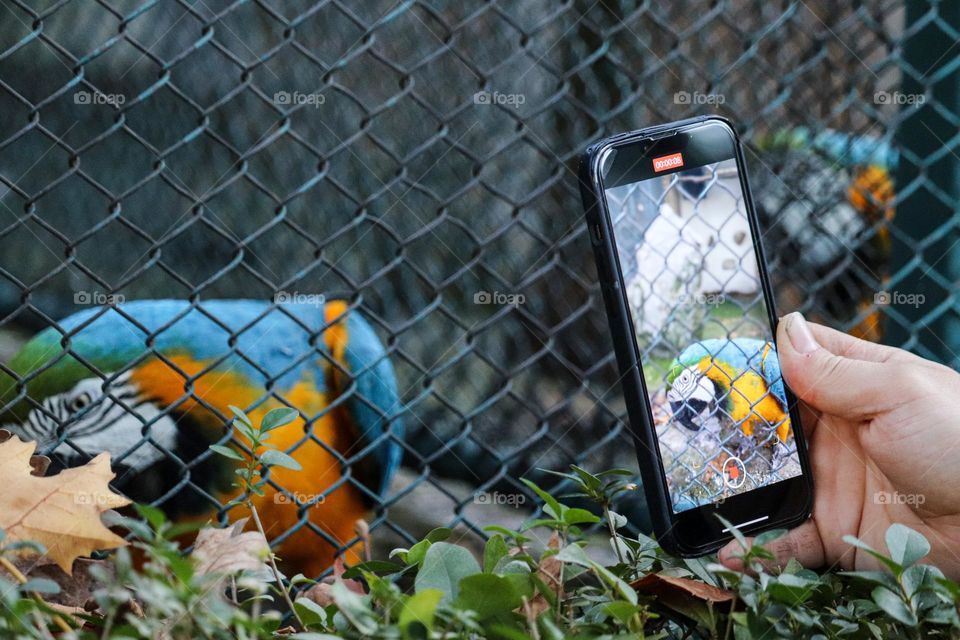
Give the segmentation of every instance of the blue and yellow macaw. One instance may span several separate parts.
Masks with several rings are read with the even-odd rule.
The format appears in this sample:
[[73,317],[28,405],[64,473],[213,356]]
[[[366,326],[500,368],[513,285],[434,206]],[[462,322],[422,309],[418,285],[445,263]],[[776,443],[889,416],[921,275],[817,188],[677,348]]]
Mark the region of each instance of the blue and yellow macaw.
[[[384,494],[400,462],[402,430],[398,392],[392,366],[370,323],[340,300],[316,304],[280,304],[251,300],[218,300],[192,304],[178,300],[146,300],[76,312],[58,324],[69,337],[53,327],[38,333],[7,365],[25,384],[5,375],[0,382],[0,402],[7,406],[3,422],[65,466],[81,464],[100,451],[109,451],[118,476],[114,486],[139,502],[156,500],[172,520],[206,519],[237,494],[232,485],[236,463],[207,449],[210,444],[229,442],[240,451],[243,447],[224,427],[231,416],[229,404],[244,408],[255,424],[271,409],[291,405],[301,413],[296,421],[272,432],[270,443],[297,459],[303,471],[272,467],[265,496],[253,497],[269,538],[280,538],[276,549],[286,569],[316,576],[331,565],[339,549],[345,548],[347,563],[359,560],[354,523],[368,514],[372,503]],[[240,509],[232,509],[227,518],[243,517]]]
[[[874,303],[877,283],[865,282],[859,273],[876,274],[880,279],[880,289],[886,288],[892,248],[892,228],[895,216],[895,188],[893,177],[899,162],[899,151],[882,138],[826,129],[813,131],[803,126],[761,135],[753,142],[767,156],[763,164],[783,165],[787,157],[794,157],[796,163],[784,171],[789,180],[800,180],[791,188],[758,189],[761,208],[769,212],[775,243],[782,251],[796,254],[806,282],[822,279],[828,284],[815,294],[831,320],[851,320],[855,314],[863,318],[848,330],[852,336],[882,342],[886,316]],[[836,271],[844,255],[853,251],[855,271],[848,275]],[[830,200],[827,194],[836,185],[845,185],[846,200]],[[813,194],[819,202],[814,205],[797,200],[797,192]],[[777,176],[776,182],[783,186],[783,176]],[[790,280],[789,268],[785,279]]]
[[702,340],[687,346],[673,362],[667,376],[667,397],[675,419],[683,426],[693,431],[700,431],[704,421],[721,409],[745,435],[764,443],[772,430],[776,431],[777,440],[787,443],[791,427],[778,358],[772,343],[757,339],[735,338]]

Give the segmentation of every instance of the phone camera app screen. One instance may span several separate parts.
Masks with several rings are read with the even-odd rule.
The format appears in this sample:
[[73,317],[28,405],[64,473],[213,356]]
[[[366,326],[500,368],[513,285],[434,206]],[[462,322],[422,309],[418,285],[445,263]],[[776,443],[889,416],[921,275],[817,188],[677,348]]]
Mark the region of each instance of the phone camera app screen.
[[682,153],[643,158],[645,179],[606,188],[605,192],[652,409],[657,438],[674,511],[679,513],[802,474],[761,284],[737,166],[733,158],[697,166],[685,165]]

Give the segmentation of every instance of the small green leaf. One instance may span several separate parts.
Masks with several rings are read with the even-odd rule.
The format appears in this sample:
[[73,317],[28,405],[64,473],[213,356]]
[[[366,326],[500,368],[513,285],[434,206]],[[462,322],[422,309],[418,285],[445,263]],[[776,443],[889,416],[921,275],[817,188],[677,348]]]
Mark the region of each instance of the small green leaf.
[[261,431],[266,432],[291,423],[299,416],[299,412],[295,409],[287,407],[271,409],[264,417],[261,422]]
[[522,599],[510,579],[490,574],[475,574],[461,579],[457,597],[453,606],[475,612],[480,620],[486,620],[499,617],[508,617],[512,611],[522,605]]
[[891,559],[904,567],[909,567],[930,553],[931,548],[928,540],[920,533],[900,523],[894,523],[887,529],[885,538]]
[[[433,623],[437,606],[445,595],[442,591],[435,589],[425,589],[416,593],[405,601],[401,610],[398,622],[402,634],[405,639],[428,637],[433,628]],[[422,626],[425,633],[412,634],[411,624]]]
[[584,509],[576,508],[568,508],[563,513],[563,522],[568,525],[589,524],[600,522],[600,517]]
[[289,579],[290,586],[296,586],[302,584],[316,584],[318,581],[308,578],[301,573],[299,573]]
[[421,540],[421,541],[412,546],[407,553],[405,560],[408,565],[421,565],[427,551],[432,544],[429,540]]
[[377,560],[371,560],[351,567],[344,572],[341,577],[345,579],[352,579],[362,577],[365,571],[376,574],[390,575],[405,570],[406,566],[393,562]]
[[556,556],[558,560],[591,569],[623,598],[632,604],[637,604],[638,600],[636,592],[632,587],[608,569],[595,561],[589,558],[581,547],[575,544],[570,544],[559,551]]
[[582,547],[576,544],[570,544],[559,551],[556,555],[557,560],[589,568],[591,567],[593,561],[587,556]]
[[891,617],[905,625],[911,627],[917,626],[918,622],[916,615],[907,605],[899,595],[883,587],[876,587],[872,593],[873,601],[885,612]]
[[792,574],[783,574],[768,584],[766,590],[773,599],[794,607],[798,607],[812,596],[820,582],[808,580]]
[[236,450],[230,447],[218,445],[210,445],[209,449],[225,457],[240,461],[245,460]]
[[498,534],[488,539],[485,546],[484,553],[483,571],[486,573],[492,573],[500,560],[509,555],[509,548],[506,542],[502,536]]
[[554,497],[534,483],[526,479],[521,479],[522,482],[544,501],[545,505],[544,509],[551,517],[556,518],[562,517],[563,508],[560,504]]
[[445,527],[441,527],[431,530],[423,539],[432,543],[444,541],[448,539],[452,533],[452,529]]
[[277,466],[295,471],[301,471],[302,467],[299,462],[287,454],[279,450],[274,449],[270,449],[261,453],[260,458],[263,463],[273,466]]
[[623,624],[627,624],[636,613],[642,609],[638,606],[624,601],[615,601],[607,603],[603,608],[604,613],[616,619]]
[[876,550],[866,543],[852,535],[845,535],[842,539],[849,544],[868,553],[888,567],[895,575],[899,575],[904,568],[897,562]]
[[336,580],[330,590],[330,594],[342,615],[363,635],[373,635],[378,629],[377,617],[369,605],[369,598],[360,595],[348,589],[342,580]]
[[249,418],[243,410],[233,405],[227,406],[239,422],[244,424],[247,426],[252,427],[252,423]]
[[464,578],[481,572],[480,566],[471,554],[465,548],[443,542],[439,542],[431,545],[427,550],[421,567],[415,579],[415,588],[416,592],[428,589],[439,589],[444,595],[442,601],[447,602],[455,600],[458,594],[460,581]]
[[300,621],[308,628],[313,626],[324,627],[327,623],[327,616],[326,611],[321,605],[307,597],[301,597],[294,601],[294,608]]
[[153,529],[158,529],[167,521],[166,516],[162,510],[154,506],[143,504],[134,504],[135,508],[137,512],[142,518],[148,522]]
[[731,522],[718,514],[714,515],[724,526],[728,531],[740,545],[743,550],[746,551],[750,548],[750,546],[745,537]]
[[42,594],[47,594],[51,595],[60,593],[61,589],[58,583],[53,580],[46,578],[39,577],[35,578],[31,578],[21,586],[21,590],[28,592],[36,592]]
[[761,546],[766,545],[782,537],[787,533],[787,529],[773,529],[761,533],[754,538],[753,544]]

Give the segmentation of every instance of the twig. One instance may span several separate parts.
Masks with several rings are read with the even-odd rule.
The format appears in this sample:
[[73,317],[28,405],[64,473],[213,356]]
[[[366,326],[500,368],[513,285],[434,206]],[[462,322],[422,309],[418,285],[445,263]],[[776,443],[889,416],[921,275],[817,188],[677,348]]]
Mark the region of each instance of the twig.
[[[268,559],[279,589],[291,612],[294,616],[302,629],[306,630],[306,627],[295,609],[294,604],[283,582],[282,576],[277,566],[274,554],[268,543]],[[247,505],[251,512],[257,529],[266,541],[266,534],[261,522],[258,512],[252,500],[247,499]]]

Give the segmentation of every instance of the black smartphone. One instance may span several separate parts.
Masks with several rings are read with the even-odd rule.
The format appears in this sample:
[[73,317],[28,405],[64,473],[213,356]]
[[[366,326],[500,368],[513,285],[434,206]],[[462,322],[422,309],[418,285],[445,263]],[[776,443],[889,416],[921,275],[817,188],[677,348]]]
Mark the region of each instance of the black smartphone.
[[699,556],[716,550],[733,536],[722,518],[749,536],[766,529],[797,526],[812,514],[813,484],[795,399],[781,377],[774,336],[777,321],[741,145],[733,126],[721,117],[705,116],[613,136],[591,145],[582,155],[580,170],[581,191],[645,491],[656,536],[664,549],[681,556]]

